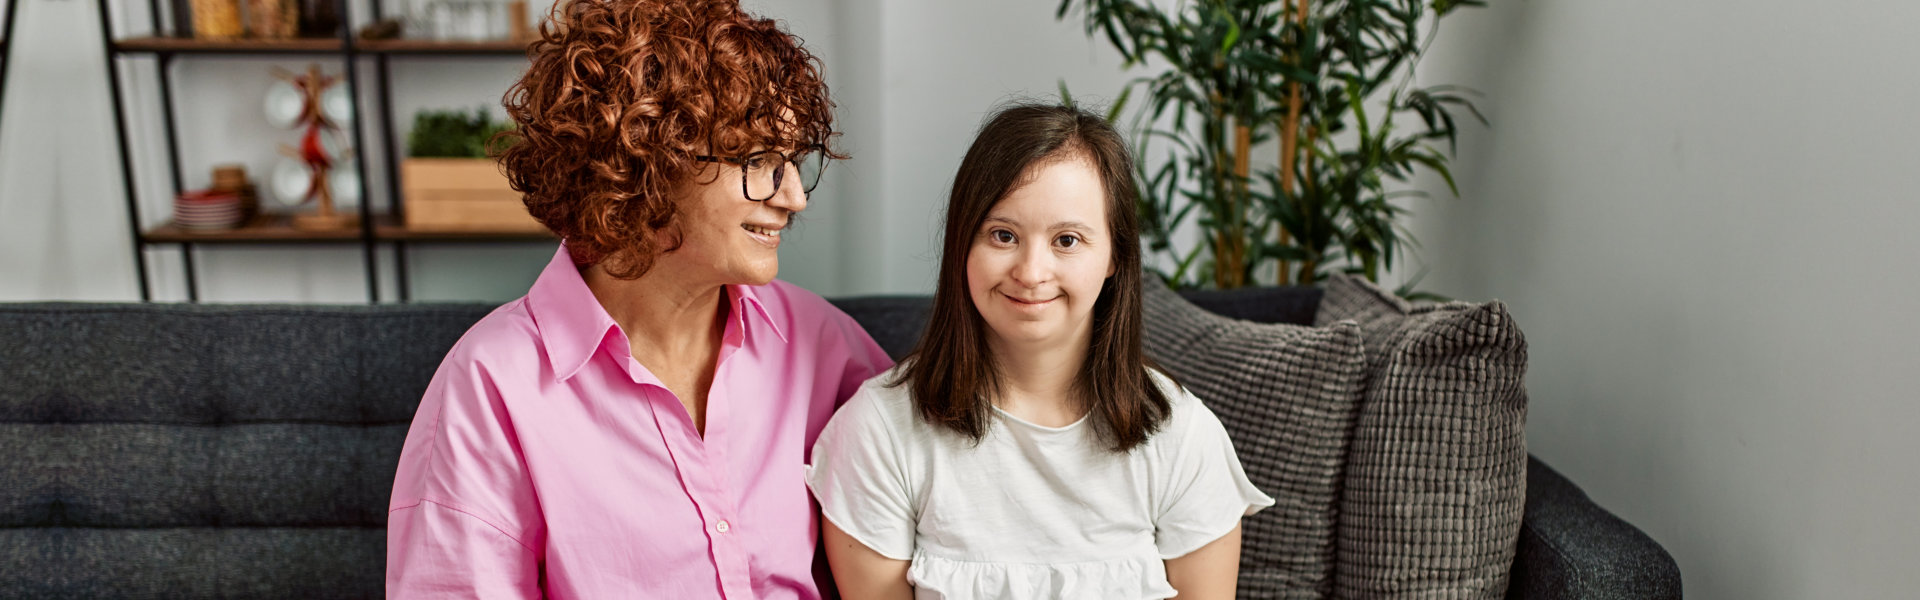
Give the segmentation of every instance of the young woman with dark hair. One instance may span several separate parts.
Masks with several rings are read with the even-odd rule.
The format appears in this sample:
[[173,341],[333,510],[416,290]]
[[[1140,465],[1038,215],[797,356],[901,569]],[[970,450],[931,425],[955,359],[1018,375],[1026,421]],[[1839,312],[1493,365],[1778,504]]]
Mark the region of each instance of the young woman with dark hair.
[[1152,365],[1142,350],[1141,258],[1129,152],[1106,120],[1066,106],[1014,105],[990,117],[963,160],[950,195],[939,278],[928,329],[911,356],[892,371],[868,381],[835,416],[814,446],[808,481],[822,508],[826,549],[839,589],[848,600],[918,598],[1096,599],[1232,598],[1237,578],[1240,518],[1274,503],[1248,481],[1220,422],[1204,405]]

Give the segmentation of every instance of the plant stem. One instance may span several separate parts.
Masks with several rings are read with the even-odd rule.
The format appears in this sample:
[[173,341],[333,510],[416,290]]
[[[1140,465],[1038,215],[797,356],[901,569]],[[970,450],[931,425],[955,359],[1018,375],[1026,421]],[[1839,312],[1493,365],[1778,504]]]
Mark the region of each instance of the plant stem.
[[1247,271],[1245,258],[1247,254],[1249,240],[1246,230],[1247,224],[1242,207],[1251,206],[1251,200],[1248,196],[1248,178],[1250,174],[1250,144],[1251,130],[1245,119],[1236,119],[1237,123],[1234,130],[1234,167],[1235,177],[1233,187],[1237,215],[1243,215],[1236,222],[1234,237],[1237,246],[1236,253],[1241,258],[1236,266],[1236,272],[1241,274],[1235,276],[1237,285],[1246,285],[1252,283],[1245,275]]
[[[1295,176],[1294,167],[1300,147],[1297,139],[1303,103],[1303,92],[1301,83],[1297,80],[1289,83],[1288,112],[1282,127],[1282,150],[1280,156],[1280,187],[1275,193],[1288,198],[1297,198],[1293,193]],[[1302,33],[1305,31],[1310,0],[1301,0],[1294,15]],[[1280,258],[1277,267],[1277,285],[1289,285],[1289,261]],[[1291,243],[1291,233],[1283,226],[1278,228],[1278,241],[1280,246],[1285,247]],[[1297,48],[1291,60],[1298,66],[1299,56]],[[1283,10],[1293,6],[1290,0],[1283,3]]]
[[1225,98],[1216,90],[1209,95],[1213,105],[1210,117],[1205,125],[1207,142],[1211,146],[1213,178],[1211,184],[1220,213],[1216,215],[1223,227],[1215,233],[1215,286],[1220,289],[1230,289],[1244,286],[1244,217],[1242,205],[1235,193],[1235,187],[1228,184],[1227,165],[1234,160],[1227,145],[1226,134],[1227,119]]

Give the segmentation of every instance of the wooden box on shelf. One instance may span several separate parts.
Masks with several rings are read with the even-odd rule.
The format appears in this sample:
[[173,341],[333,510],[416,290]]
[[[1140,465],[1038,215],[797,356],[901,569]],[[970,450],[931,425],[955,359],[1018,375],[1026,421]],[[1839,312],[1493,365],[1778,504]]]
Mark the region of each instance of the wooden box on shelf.
[[405,207],[405,225],[410,229],[420,231],[495,232],[542,232],[546,229],[527,213],[519,192],[512,190],[505,175],[494,160],[461,158],[407,158],[401,164],[401,176]]

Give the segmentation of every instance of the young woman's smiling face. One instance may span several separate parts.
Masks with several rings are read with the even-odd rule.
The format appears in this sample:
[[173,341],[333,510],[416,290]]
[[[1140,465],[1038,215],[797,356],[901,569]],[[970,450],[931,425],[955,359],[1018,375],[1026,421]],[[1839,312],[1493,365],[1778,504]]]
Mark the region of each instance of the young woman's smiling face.
[[1091,341],[1092,313],[1107,278],[1113,274],[1112,242],[1106,213],[1107,195],[1097,172],[1083,156],[1069,156],[1034,164],[1027,181],[995,204],[977,230],[968,255],[967,272],[970,297],[989,328],[989,341],[997,348],[1016,346],[1044,349],[1072,346],[1087,348]]

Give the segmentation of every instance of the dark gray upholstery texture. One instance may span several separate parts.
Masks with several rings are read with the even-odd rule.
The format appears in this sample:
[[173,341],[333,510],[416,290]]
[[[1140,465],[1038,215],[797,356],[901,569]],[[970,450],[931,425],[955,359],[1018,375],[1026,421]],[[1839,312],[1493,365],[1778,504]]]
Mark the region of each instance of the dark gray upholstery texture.
[[[493,307],[474,305],[349,306],[222,306],[52,303],[0,305],[0,452],[9,459],[0,463],[0,598],[366,598],[382,596],[385,508],[405,428],[435,368],[455,339]],[[1553,476],[1557,486],[1529,486],[1528,517],[1515,560],[1511,598],[1628,598],[1627,590],[1679,590],[1672,559],[1655,543],[1591,502],[1572,485]],[[910,349],[925,322],[928,297],[834,299],[896,358]],[[1631,572],[1647,587],[1628,588],[1608,584]],[[1530,474],[1537,480],[1553,474],[1541,467]]]
[[1674,559],[1641,531],[1591,502],[1583,491],[1544,463],[1529,458],[1525,509],[1526,517],[1519,536],[1518,558],[1514,565],[1506,598],[1513,600],[1529,598],[1576,598],[1600,600],[1678,600],[1682,597],[1681,574]]
[[1304,599],[1325,598],[1333,586],[1337,498],[1365,373],[1358,328],[1349,322],[1321,328],[1288,324],[1267,324],[1224,317],[1202,310],[1148,277],[1144,308],[1147,353],[1220,418],[1251,481],[1275,500],[1275,505],[1244,519],[1238,597]]
[[1523,513],[1526,477],[1524,440],[1526,342],[1501,302],[1414,306],[1361,278],[1332,277],[1316,319],[1321,324],[1351,320],[1359,323],[1365,340],[1369,377],[1348,459],[1341,501],[1336,598],[1414,597],[1444,599],[1492,599],[1504,596]]
[[0,552],[33,551],[39,559],[0,561],[0,595],[52,598],[376,598],[383,595],[385,512],[398,457],[414,408],[440,358],[461,334],[492,307],[243,307],[57,304],[9,306],[0,316],[0,451],[17,458],[0,464]]

